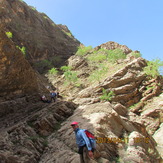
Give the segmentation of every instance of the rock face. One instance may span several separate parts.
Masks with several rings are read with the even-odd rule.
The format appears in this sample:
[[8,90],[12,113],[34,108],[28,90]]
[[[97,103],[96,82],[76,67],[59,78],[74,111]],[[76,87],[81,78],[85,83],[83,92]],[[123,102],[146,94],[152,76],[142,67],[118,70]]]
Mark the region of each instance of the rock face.
[[64,61],[74,53],[77,51],[77,48],[80,44],[80,42],[74,38],[72,34],[69,32],[68,28],[61,25],[57,25],[49,19],[49,17],[43,13],[39,13],[34,7],[27,6],[25,2],[17,0],[1,0],[0,5],[0,23],[4,25],[6,31],[11,32],[13,35],[12,39],[15,43],[17,45],[22,48],[22,47],[26,47],[26,58],[34,68],[36,68],[40,72],[44,72],[47,68],[57,66],[64,64]]
[[26,112],[33,109],[37,106],[33,103],[40,101],[39,96],[39,94],[46,93],[48,92],[43,83],[40,79],[38,75],[33,69],[28,62],[24,57],[22,53],[16,46],[13,41],[8,38],[5,33],[5,29],[1,28],[0,33],[0,90],[1,88],[0,95],[0,117],[6,115],[10,113],[21,112],[28,113]]
[[101,49],[102,48],[110,50],[119,49],[120,49],[126,54],[128,54],[133,51],[130,49],[125,45],[121,45],[115,42],[111,41],[108,42],[103,44],[102,44],[96,47],[95,50]]
[[4,31],[0,31],[0,39],[1,37],[0,44],[0,75],[1,73],[0,79],[0,83],[1,87],[0,96],[3,97],[10,99],[11,95],[13,98],[14,96],[19,97],[20,97],[26,94],[28,95],[39,92],[39,83],[37,80],[37,76],[35,72],[30,65],[21,52],[9,38],[5,35]]
[[36,112],[31,115],[30,114],[22,119],[21,122],[11,125],[11,124],[4,129],[3,130],[2,122],[0,128],[1,128],[0,137],[1,138],[0,143],[0,163],[4,162],[6,163],[10,162],[15,163],[38,163],[41,159],[42,153],[43,155],[44,150],[46,150],[50,144],[48,143],[47,136],[51,134],[60,128],[60,124],[63,120],[71,115],[76,106],[73,103],[61,101],[63,102],[59,102],[53,103],[41,109],[41,110]]
[[[86,57],[75,55],[71,56],[76,50],[80,43],[73,36],[66,26],[54,24],[45,14],[38,13],[33,7],[28,7],[24,2],[12,0],[0,0],[0,20],[3,25],[0,31],[0,163],[79,163],[79,157],[75,140],[75,136],[70,125],[71,121],[78,121],[81,128],[87,129],[91,131],[95,134],[97,142],[97,150],[95,153],[96,163],[112,163],[119,162],[124,163],[128,162],[139,163],[160,163],[162,160],[162,142],[160,138],[162,135],[163,111],[163,99],[162,92],[163,78],[159,76],[153,79],[149,79],[143,72],[143,68],[148,64],[144,58],[136,58],[131,55],[127,59],[119,61],[114,64],[114,73],[112,73],[97,83],[89,84],[87,78],[97,67],[93,62],[91,69]],[[46,88],[47,81],[43,80],[42,76],[31,67],[33,67],[42,72],[53,66],[57,65],[61,66],[67,58],[68,64],[73,69],[67,73],[73,76],[73,71],[77,70],[79,72],[78,77],[83,83],[80,85],[73,85],[63,86],[64,76],[60,74],[56,77],[59,91],[62,96],[54,103],[45,103],[41,102],[39,96],[43,94],[49,95],[49,91]],[[109,42],[94,48],[97,50],[102,48],[107,49],[122,49],[125,54],[130,55],[131,50],[126,46],[113,42]],[[108,92],[114,91],[114,94],[110,100],[100,100],[104,89]],[[13,37],[7,37],[6,32],[11,32]],[[22,47],[26,47],[25,53],[22,53]],[[55,88],[55,81],[52,81]],[[91,52],[85,55],[91,55]],[[113,70],[112,66],[109,71]]]

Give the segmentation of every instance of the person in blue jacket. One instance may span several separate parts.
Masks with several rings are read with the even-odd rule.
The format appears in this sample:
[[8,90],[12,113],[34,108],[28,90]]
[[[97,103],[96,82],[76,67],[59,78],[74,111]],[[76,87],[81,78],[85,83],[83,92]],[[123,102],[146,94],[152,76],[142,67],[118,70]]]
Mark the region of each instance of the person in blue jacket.
[[71,125],[75,133],[76,139],[76,143],[78,146],[78,150],[79,148],[78,152],[80,155],[80,162],[83,163],[87,163],[89,160],[89,158],[94,159],[93,153],[93,149],[88,138],[85,133],[84,130],[79,128],[78,123],[79,122],[72,122]]
[[57,96],[57,94],[53,89],[50,93],[51,101],[51,103],[53,99],[55,103]]

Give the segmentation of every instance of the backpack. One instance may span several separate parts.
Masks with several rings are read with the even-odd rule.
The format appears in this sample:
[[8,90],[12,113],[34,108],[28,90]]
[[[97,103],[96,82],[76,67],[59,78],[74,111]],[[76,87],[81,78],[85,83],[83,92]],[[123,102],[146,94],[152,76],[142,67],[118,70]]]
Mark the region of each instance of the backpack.
[[89,131],[85,129],[84,130],[84,131],[89,140],[92,147],[94,150],[96,147],[96,142],[94,134],[93,134]]
[[55,91],[54,93],[53,91],[51,94],[51,97],[55,97],[56,95]]

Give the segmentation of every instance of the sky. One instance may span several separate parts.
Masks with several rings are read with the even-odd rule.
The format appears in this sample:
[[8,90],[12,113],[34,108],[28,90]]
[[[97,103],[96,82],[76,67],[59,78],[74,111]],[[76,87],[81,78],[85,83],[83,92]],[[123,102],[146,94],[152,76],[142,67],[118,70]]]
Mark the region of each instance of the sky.
[[66,25],[74,36],[77,39],[86,46],[90,46],[95,47],[109,41],[113,41],[118,43],[122,45],[125,45],[133,51],[138,50],[142,55],[142,57],[148,60],[159,59],[163,61],[163,0],[22,0],[29,5],[35,7],[37,11],[45,13],[54,23]]

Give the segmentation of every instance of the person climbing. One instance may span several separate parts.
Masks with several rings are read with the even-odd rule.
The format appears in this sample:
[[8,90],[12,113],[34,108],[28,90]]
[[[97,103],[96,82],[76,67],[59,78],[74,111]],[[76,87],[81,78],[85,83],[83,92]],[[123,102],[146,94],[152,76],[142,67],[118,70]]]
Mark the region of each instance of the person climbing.
[[43,95],[41,97],[41,101],[43,101],[45,103],[49,103],[50,101],[45,97],[47,96]]
[[55,103],[57,95],[57,94],[53,89],[50,93],[51,101],[51,103],[53,99]]
[[76,143],[78,146],[78,152],[80,155],[80,162],[83,163],[87,163],[91,160],[89,159],[94,159],[94,155],[93,153],[95,149],[95,146],[94,147],[94,148],[93,148],[89,139],[85,133],[85,130],[84,129],[80,129],[78,125],[78,122],[73,122],[72,121],[71,126],[73,129],[75,133],[76,139]]

